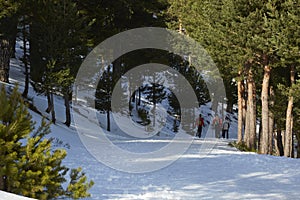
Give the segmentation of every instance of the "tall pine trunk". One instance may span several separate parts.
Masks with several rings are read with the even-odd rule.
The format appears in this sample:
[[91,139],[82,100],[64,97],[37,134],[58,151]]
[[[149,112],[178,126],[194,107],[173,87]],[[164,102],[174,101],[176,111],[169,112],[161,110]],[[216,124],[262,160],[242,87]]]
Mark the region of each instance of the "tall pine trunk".
[[245,136],[246,121],[247,108],[246,97],[246,86],[245,82],[242,82],[243,95],[242,102],[242,111],[243,109],[242,113],[243,111],[242,115],[243,119],[242,126],[244,130],[244,134]]
[[240,143],[242,142],[243,138],[243,110],[244,88],[242,82],[243,81],[241,76],[241,72],[239,72],[239,77],[237,82],[238,98],[238,138],[237,142]]
[[10,38],[11,48],[11,58],[16,58],[16,47],[15,49],[16,44],[16,40],[18,32],[18,24],[19,20],[17,15],[14,15],[11,19],[10,21],[9,19],[9,24],[10,28],[9,28],[8,32],[7,32]]
[[278,127],[276,133],[275,145],[276,153],[279,156],[283,156],[284,154],[283,144],[282,137],[282,132],[280,127]]
[[65,108],[66,120],[64,124],[69,127],[71,123],[71,119],[70,106],[70,94],[66,93],[65,95],[64,93],[64,100]]
[[5,38],[0,38],[0,81],[8,83],[9,81],[9,76],[10,60],[12,52],[11,49],[12,49],[11,46],[10,40]]
[[[122,74],[122,60],[119,58],[115,60],[113,65],[112,76],[111,90],[112,92],[114,87],[122,88],[121,85],[121,81],[118,80],[121,78]],[[117,87],[116,84],[119,84]],[[120,49],[121,51],[121,47],[119,47]]]
[[250,117],[250,144],[251,144],[250,148],[252,149],[256,149],[257,147],[256,143],[257,143],[256,126],[257,124],[256,115],[257,117],[256,112],[257,108],[256,107],[256,87],[252,72],[251,70],[251,78],[252,96],[252,107]]
[[273,154],[273,138],[275,137],[274,132],[274,115],[271,111],[269,114],[269,134],[270,132],[269,137],[269,154]]
[[234,98],[230,97],[226,99],[229,99],[227,101],[226,112],[229,113],[233,113],[233,103],[234,105],[233,99]]
[[7,181],[7,177],[8,176],[4,175],[0,177],[0,190],[8,192],[9,190],[8,184]]
[[259,153],[264,154],[270,154],[269,149],[270,149],[269,138],[270,137],[269,134],[270,134],[269,129],[269,94],[268,96],[269,90],[269,85],[271,68],[269,65],[265,65],[264,68],[264,75],[263,79],[261,95],[262,109],[261,113],[262,117],[261,123],[262,129],[260,140],[259,151]]
[[3,176],[0,176],[0,190],[5,191],[4,188],[4,181]]
[[0,81],[8,83],[9,81],[10,60],[14,52],[14,47],[17,34],[17,31],[18,17],[16,13],[11,13],[12,15],[8,13],[6,13],[10,16],[5,16],[5,15],[1,18],[0,49]]
[[[246,111],[245,116],[245,121],[244,136],[244,142],[247,146],[248,148],[250,145],[250,114],[248,104],[249,103],[246,103],[247,107],[245,111]],[[247,101],[248,102],[248,98]]]
[[250,68],[248,72],[247,83],[247,94],[248,92],[247,99],[247,110],[246,119],[245,138],[245,142],[248,148],[253,149],[257,148],[256,147],[256,112],[255,99],[255,95],[254,91],[255,89],[255,85],[251,68]]
[[50,92],[48,91],[46,92],[47,102],[47,107],[45,111],[45,112],[50,113],[52,109],[51,96]]
[[56,122],[55,110],[54,105],[54,97],[53,93],[50,93],[50,97],[51,111],[51,115],[52,119],[51,120],[54,125]]
[[291,146],[292,150],[291,149],[292,153],[291,151],[291,157],[294,158],[295,156],[294,140],[293,133],[293,129],[294,125],[293,127],[294,120],[292,115],[291,125],[292,129],[291,127],[292,137],[292,148]]
[[51,113],[51,119],[52,123],[54,123],[55,125],[56,120],[54,106],[54,100],[53,93],[52,93],[48,91],[46,93],[47,98],[47,102],[48,106],[46,110],[47,113]]
[[[274,131],[274,115],[272,111],[269,111],[269,133],[270,131],[269,138],[269,150],[270,154],[273,154],[273,138],[275,138]],[[274,91],[272,85],[270,88],[270,107],[273,107],[275,102],[274,103],[275,96]]]
[[22,30],[23,38],[23,60],[25,71],[25,85],[24,90],[22,94],[23,97],[26,98],[27,98],[28,94],[29,86],[29,69],[27,55],[27,45],[26,47],[27,41],[27,35],[25,22],[24,22]]
[[[292,123],[293,117],[292,113],[293,107],[293,102],[294,100],[292,95],[291,93],[288,100],[288,104],[286,112],[286,123],[284,145],[284,156],[288,157],[292,157],[292,150],[293,146],[292,139]],[[295,79],[295,70],[294,66],[291,66],[290,71],[290,75],[291,87],[293,86]]]
[[296,135],[297,137],[297,158],[300,158],[300,135],[299,130]]
[[110,109],[109,108],[106,110],[107,114],[107,131],[111,131],[110,122]]

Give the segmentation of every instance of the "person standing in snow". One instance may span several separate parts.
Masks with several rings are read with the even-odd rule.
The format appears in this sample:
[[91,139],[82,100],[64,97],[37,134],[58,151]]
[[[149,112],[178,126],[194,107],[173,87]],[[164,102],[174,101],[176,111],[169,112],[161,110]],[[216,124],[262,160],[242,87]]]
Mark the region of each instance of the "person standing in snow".
[[222,139],[223,137],[224,139],[226,134],[226,139],[228,139],[229,135],[229,133],[230,123],[228,117],[226,117],[222,127]]
[[213,125],[215,129],[215,136],[216,138],[220,138],[220,134],[222,126],[222,119],[216,114],[214,119],[213,120]]
[[204,125],[204,120],[201,114],[199,114],[199,117],[196,121],[196,123],[197,127],[198,127],[196,136],[200,138],[201,138],[202,130],[202,129]]

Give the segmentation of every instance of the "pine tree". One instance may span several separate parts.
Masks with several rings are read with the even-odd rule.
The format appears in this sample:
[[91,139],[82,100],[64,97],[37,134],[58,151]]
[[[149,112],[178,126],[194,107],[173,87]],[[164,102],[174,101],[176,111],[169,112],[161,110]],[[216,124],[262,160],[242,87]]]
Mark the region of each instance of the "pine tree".
[[0,1],[0,81],[7,82],[9,82],[9,73],[10,59],[13,55],[13,51],[16,37],[17,29],[17,21],[18,17],[17,13],[20,5],[20,2],[11,0],[5,1],[1,0],[3,1]]
[[3,109],[0,114],[0,157],[1,161],[0,168],[0,190],[2,190],[34,198],[43,199],[52,199],[60,197],[82,198],[89,196],[88,189],[93,185],[93,181],[87,182],[86,176],[82,173],[80,168],[71,170],[71,174],[70,181],[67,188],[63,188],[63,184],[68,181],[65,177],[69,169],[61,164],[66,155],[66,151],[62,149],[53,149],[51,140],[44,138],[50,131],[49,125],[43,120],[40,127],[36,129],[26,106],[16,88],[8,95],[5,88],[1,87],[0,106]]
[[77,4],[70,0],[58,1],[48,0],[50,1],[40,1],[35,5],[37,10],[31,10],[30,43],[30,47],[31,78],[39,92],[44,93],[48,96],[49,104],[47,111],[52,111],[52,121],[55,122],[54,107],[53,94],[59,94],[64,95],[66,111],[66,119],[65,124],[69,127],[71,122],[70,113],[70,97],[72,93],[72,84],[82,60],[82,56],[86,55],[87,47],[86,48],[87,32],[88,26],[77,5]]
[[276,42],[274,42],[278,50],[277,54],[280,59],[280,65],[289,70],[289,76],[287,79],[286,89],[284,92],[288,91],[288,97],[287,95],[288,102],[286,110],[285,128],[284,143],[284,155],[289,157],[293,157],[293,134],[294,130],[293,125],[297,123],[293,123],[294,119],[294,108],[297,109],[295,102],[294,102],[297,98],[297,94],[292,88],[297,86],[296,80],[298,71],[300,70],[299,66],[300,62],[299,57],[299,40],[300,30],[299,32],[300,24],[300,13],[299,9],[300,1],[284,0],[280,5],[280,16],[278,24],[281,28],[279,33],[276,34]]
[[145,95],[145,98],[155,106],[159,103],[166,98],[166,90],[164,86],[163,85],[156,82],[152,83],[150,84],[152,85],[146,85],[142,90]]
[[112,80],[112,72],[110,64],[105,70],[99,80],[95,96],[96,97],[95,101],[95,105],[96,109],[106,112],[107,118],[107,131],[110,131],[110,120],[111,102],[111,98],[113,85]]

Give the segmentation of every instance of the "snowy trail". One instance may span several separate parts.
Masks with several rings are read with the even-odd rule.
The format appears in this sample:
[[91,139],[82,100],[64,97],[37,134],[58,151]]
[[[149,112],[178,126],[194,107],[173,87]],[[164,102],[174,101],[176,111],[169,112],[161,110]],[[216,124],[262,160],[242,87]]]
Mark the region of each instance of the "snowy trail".
[[[142,174],[131,174],[119,172],[104,166],[96,162],[90,166],[89,173],[96,174],[99,179],[100,184],[93,187],[94,195],[93,199],[296,199],[300,196],[299,189],[299,179],[300,173],[294,171],[300,163],[293,160],[287,164],[282,165],[283,160],[279,158],[262,156],[254,154],[244,154],[228,148],[224,143],[218,144],[211,154],[204,158],[199,157],[198,153],[200,142],[193,144],[187,153],[174,163],[167,167],[155,172]],[[95,165],[100,167],[94,170]]]
[[[294,161],[282,166],[282,159],[278,158],[261,156],[254,154],[243,154],[234,150],[231,150],[222,143],[217,145],[213,152],[204,159],[198,158],[197,152],[200,144],[193,144],[188,152],[180,159],[171,165],[165,168],[155,172],[144,174],[128,174],[109,170],[115,175],[109,177],[105,180],[101,180],[108,184],[105,189],[100,186],[98,191],[103,191],[101,199],[105,198],[110,199],[298,199],[299,195],[299,172],[295,173],[294,169],[299,165],[299,162]],[[106,185],[101,183],[102,187]]]
[[[131,200],[144,199],[148,200],[157,199],[225,199],[267,199],[271,200],[294,199],[299,199],[300,193],[300,160],[279,157],[260,155],[253,153],[241,152],[228,146],[228,140],[217,140],[214,148],[208,155],[203,158],[199,152],[201,146],[206,142],[216,142],[208,140],[194,140],[187,152],[179,159],[169,166],[153,172],[137,174],[121,172],[110,168],[99,162],[90,155],[81,142],[77,134],[72,131],[67,131],[59,126],[55,125],[52,128],[52,135],[61,139],[65,142],[69,143],[72,148],[68,150],[68,154],[65,164],[71,167],[78,166],[82,166],[88,177],[94,180],[95,184],[91,190],[92,196],[90,199],[112,199]],[[163,139],[159,140],[147,139],[141,140],[115,140],[117,144],[128,149],[140,149],[147,152],[147,148],[158,147],[169,141]],[[34,116],[37,120],[38,116]]]

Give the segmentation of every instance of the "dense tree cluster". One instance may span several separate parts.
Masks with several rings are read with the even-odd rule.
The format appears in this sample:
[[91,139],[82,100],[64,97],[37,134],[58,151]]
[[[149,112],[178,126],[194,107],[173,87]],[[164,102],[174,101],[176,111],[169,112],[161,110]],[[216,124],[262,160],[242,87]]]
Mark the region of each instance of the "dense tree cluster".
[[[238,143],[246,145],[248,149],[256,150],[260,153],[282,155],[289,157],[294,157],[294,138],[298,141],[298,152],[300,152],[300,125],[299,76],[300,0],[158,0],[142,0],[138,1],[128,0],[85,0],[81,1],[71,0],[36,0],[20,1],[0,0],[0,81],[9,82],[9,62],[14,53],[14,46],[17,38],[23,41],[23,56],[22,60],[25,68],[26,80],[23,96],[27,98],[28,86],[31,82],[36,91],[47,96],[48,102],[47,112],[51,113],[53,124],[56,120],[53,95],[61,95],[65,98],[66,118],[65,125],[71,126],[70,103],[73,91],[73,83],[80,65],[93,47],[107,38],[123,31],[139,27],[153,26],[164,27],[175,30],[192,38],[201,44],[210,54],[218,67],[224,82],[226,93],[227,112],[231,112],[234,104],[238,104]],[[167,65],[184,75],[196,92],[200,105],[211,100],[203,79],[189,58],[181,58],[168,52],[150,49],[141,49],[122,56],[106,66],[105,71],[100,78],[97,88],[95,98],[96,108],[107,113],[107,129],[110,130],[110,116],[111,108],[110,101],[113,89],[123,75],[134,67],[147,63],[159,63]],[[177,115],[181,107],[171,94],[166,96],[164,88],[154,83],[138,88],[128,88],[132,95],[125,103],[132,101],[137,105],[141,103],[141,93],[144,92],[148,99],[155,105],[167,97]],[[194,112],[186,108],[185,112],[189,112],[194,116]]]
[[[210,53],[222,74],[226,90],[229,106],[234,99],[230,98],[237,96],[239,109],[238,142],[243,143],[250,149],[257,149],[259,153],[283,155],[290,157],[294,156],[293,152],[294,134],[299,138],[299,131],[293,127],[297,127],[299,101],[297,97],[298,79],[300,49],[299,51],[300,1],[288,0],[265,1],[255,0],[233,0],[211,1],[203,0],[199,1],[179,0],[170,1],[171,5],[168,10],[170,18],[169,27],[184,30],[186,34],[200,42]],[[256,129],[258,122],[260,126],[259,135]]]

